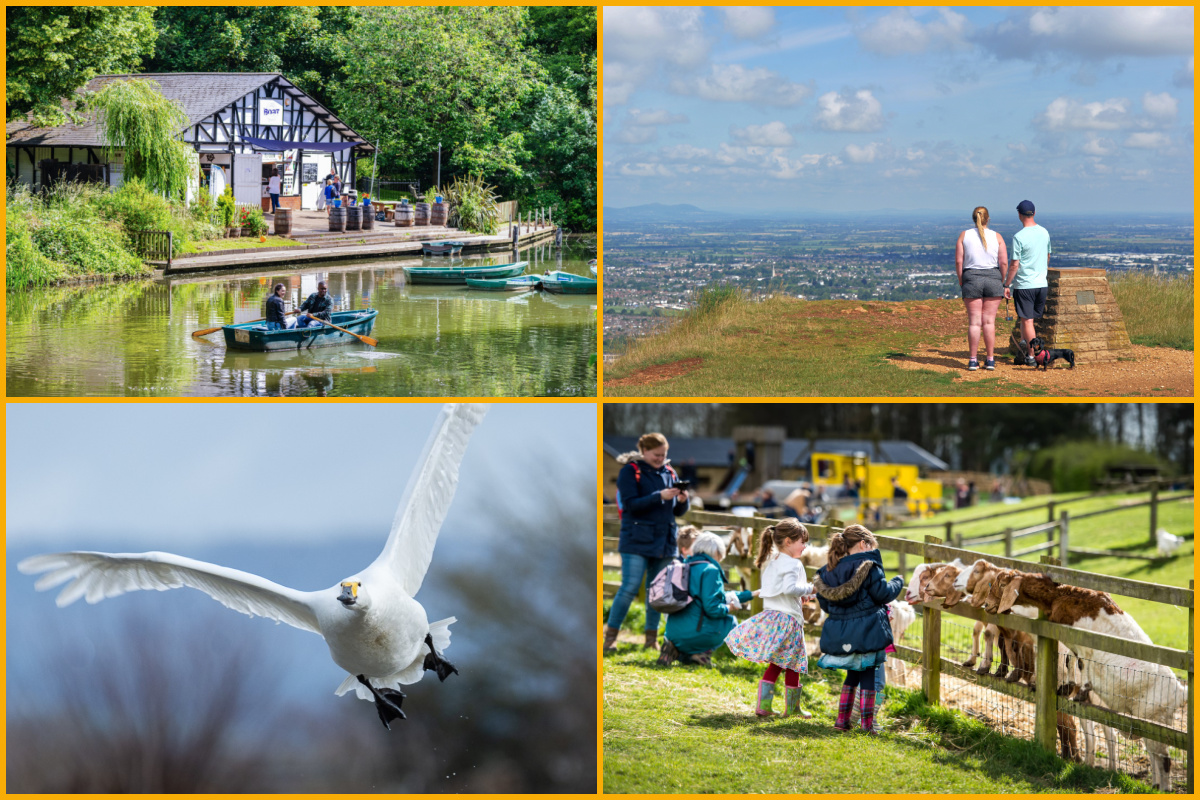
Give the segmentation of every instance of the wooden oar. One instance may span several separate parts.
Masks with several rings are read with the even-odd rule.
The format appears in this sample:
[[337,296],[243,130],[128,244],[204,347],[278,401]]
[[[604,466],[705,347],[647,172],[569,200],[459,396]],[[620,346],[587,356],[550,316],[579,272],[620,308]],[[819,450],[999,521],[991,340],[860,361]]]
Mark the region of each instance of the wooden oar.
[[[222,325],[217,327],[195,331],[191,335],[194,337],[199,337],[222,330],[226,326]],[[246,323],[235,323],[238,324],[247,324],[251,322],[263,321],[267,318],[258,318],[260,319],[251,320]],[[287,312],[284,316],[287,316],[299,313],[298,309],[291,312]]]
[[311,319],[357,338],[366,344],[374,347],[378,345],[378,341],[371,337],[360,335],[351,331],[336,325],[331,322],[314,317],[310,314],[306,315]]

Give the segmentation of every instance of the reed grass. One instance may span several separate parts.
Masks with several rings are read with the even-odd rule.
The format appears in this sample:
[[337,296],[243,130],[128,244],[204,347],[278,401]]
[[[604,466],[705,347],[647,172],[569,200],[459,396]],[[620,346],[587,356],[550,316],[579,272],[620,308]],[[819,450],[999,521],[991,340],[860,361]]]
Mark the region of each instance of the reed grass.
[[1140,345],[1188,350],[1194,350],[1194,276],[1190,274],[1179,276],[1160,276],[1142,272],[1127,272],[1111,277],[1110,286],[1122,313],[1131,341]]

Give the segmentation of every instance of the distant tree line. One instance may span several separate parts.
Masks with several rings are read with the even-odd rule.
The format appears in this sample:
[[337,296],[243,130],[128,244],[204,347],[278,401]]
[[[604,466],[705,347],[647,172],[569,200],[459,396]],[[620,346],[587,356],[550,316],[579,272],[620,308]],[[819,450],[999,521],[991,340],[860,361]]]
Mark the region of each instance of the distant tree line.
[[441,142],[443,183],[456,174],[476,173],[527,208],[555,207],[554,218],[575,231],[595,230],[596,134],[596,12],[594,7],[253,6],[67,7],[10,7],[7,12],[7,120],[31,113],[42,124],[60,124],[71,110],[60,103],[99,74],[154,72],[279,72],[321,102],[370,142],[380,141],[379,177],[419,177],[426,186],[434,181]]
[[977,471],[1005,470],[1026,462],[1030,453],[1071,442],[1098,442],[1153,455],[1172,466],[1176,474],[1188,475],[1192,473],[1194,428],[1192,403],[1077,403],[1055,404],[1027,403],[802,403],[658,404],[636,403],[605,405],[604,428],[608,435],[635,435],[655,429],[669,437],[728,436],[735,424],[782,425],[790,438],[829,438],[896,439],[913,441],[957,469]]

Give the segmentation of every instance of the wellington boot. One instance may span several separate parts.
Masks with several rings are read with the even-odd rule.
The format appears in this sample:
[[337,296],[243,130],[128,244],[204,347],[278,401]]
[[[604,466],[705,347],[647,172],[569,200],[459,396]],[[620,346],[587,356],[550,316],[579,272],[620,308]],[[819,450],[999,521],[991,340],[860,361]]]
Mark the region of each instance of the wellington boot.
[[615,646],[617,638],[619,632],[619,628],[607,626],[604,629],[603,652],[611,652],[615,651]]

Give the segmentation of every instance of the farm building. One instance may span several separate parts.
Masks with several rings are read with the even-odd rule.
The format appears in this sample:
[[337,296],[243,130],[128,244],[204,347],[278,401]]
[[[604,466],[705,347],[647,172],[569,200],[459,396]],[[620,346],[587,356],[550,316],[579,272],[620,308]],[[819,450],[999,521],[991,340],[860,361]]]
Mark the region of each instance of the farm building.
[[[900,440],[873,441],[848,439],[785,439],[782,428],[747,427],[735,429],[732,437],[671,438],[669,453],[672,465],[681,473],[694,474],[700,494],[716,493],[730,480],[744,458],[750,472],[741,487],[741,491],[752,491],[769,479],[811,480],[811,457],[813,453],[830,453],[848,456],[864,453],[876,464],[914,465],[923,473],[949,469],[945,462],[912,442]],[[605,496],[611,500],[615,494],[616,477],[621,465],[616,460],[617,455],[637,450],[637,436],[606,436],[604,440],[604,464]]]
[[[332,171],[353,187],[355,178],[355,159],[376,149],[330,111],[278,73],[152,73],[100,76],[87,83],[84,92],[94,92],[115,79],[156,81],[165,97],[181,104],[189,125],[179,133],[195,150],[203,188],[216,195],[232,184],[237,204],[258,205],[273,169],[278,169],[282,182],[281,207],[295,209],[314,209],[325,177]],[[119,186],[123,177],[123,158],[119,151],[108,160],[95,117],[85,114],[81,120],[54,127],[35,127],[25,120],[7,123],[6,162],[9,179],[29,185],[47,184],[60,177]]]

